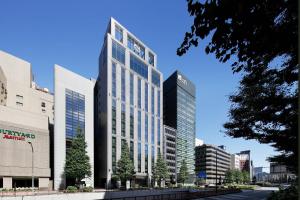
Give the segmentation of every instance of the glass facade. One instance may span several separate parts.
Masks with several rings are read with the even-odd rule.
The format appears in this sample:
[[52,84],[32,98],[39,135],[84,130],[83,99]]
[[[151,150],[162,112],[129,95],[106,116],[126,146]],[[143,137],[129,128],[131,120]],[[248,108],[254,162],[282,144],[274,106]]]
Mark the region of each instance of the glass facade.
[[134,39],[132,37],[128,36],[127,43],[128,48],[132,50],[134,52],[139,56],[144,59],[145,59],[145,48]]
[[141,111],[138,111],[138,140],[141,141],[141,136],[142,130],[141,126],[142,128],[141,123]]
[[130,158],[133,162],[134,158],[134,142],[132,141],[130,141]]
[[112,65],[112,96],[115,97],[116,97],[116,63],[113,62]]
[[145,142],[148,143],[148,116],[149,115],[145,114]]
[[112,101],[112,134],[115,135],[116,135],[116,101],[114,98]]
[[160,140],[161,136],[160,125],[160,119],[157,119],[157,144],[160,145],[161,143],[161,138]]
[[154,118],[152,115],[151,124],[151,144],[153,145],[154,144],[155,132],[155,125],[154,127],[155,123]]
[[126,117],[125,119],[126,115],[126,110],[125,103],[122,103],[121,108],[121,133],[122,137],[125,137],[126,135]]
[[148,173],[148,146],[149,145],[145,144],[145,173]]
[[134,110],[132,106],[130,109],[130,138],[133,139],[134,137]]
[[145,106],[145,111],[148,112],[148,84],[149,83],[145,82],[145,90],[144,88],[145,94],[145,99],[144,104],[145,102],[144,108]]
[[132,73],[130,73],[130,104],[133,105],[134,105],[134,77]]
[[123,41],[123,31],[121,27],[117,26],[115,26],[115,38],[122,43]]
[[132,54],[130,54],[130,69],[131,69],[138,74],[144,78],[148,80],[148,66],[142,61],[138,58]]
[[112,138],[112,169],[113,173],[116,173],[116,138],[114,135]]
[[148,60],[148,61],[150,65],[154,66],[154,55],[150,52],[149,51]]
[[155,165],[154,166],[155,162],[155,150],[154,146],[151,146],[151,163],[152,169],[153,169]]
[[68,89],[65,90],[66,96],[66,138],[68,139],[72,139],[77,136],[78,131],[82,131],[80,132],[84,134],[85,128],[85,96],[83,95]]
[[126,91],[125,76],[126,78],[125,74],[125,70],[123,67],[121,70],[121,99],[124,103],[126,99]]
[[160,93],[160,90],[157,90],[157,116],[160,117],[161,109]]
[[141,144],[139,141],[138,146],[138,172],[141,172]]
[[140,110],[141,106],[141,79],[138,79],[138,107]]
[[152,87],[151,92],[151,111],[154,116],[154,113],[155,109],[154,105],[154,101],[155,95],[154,96],[155,92],[154,87]]
[[160,87],[160,74],[154,70],[152,68],[152,83],[158,87]]
[[120,62],[120,63],[125,64],[125,48],[123,47],[115,41],[113,39],[112,42],[112,57]]

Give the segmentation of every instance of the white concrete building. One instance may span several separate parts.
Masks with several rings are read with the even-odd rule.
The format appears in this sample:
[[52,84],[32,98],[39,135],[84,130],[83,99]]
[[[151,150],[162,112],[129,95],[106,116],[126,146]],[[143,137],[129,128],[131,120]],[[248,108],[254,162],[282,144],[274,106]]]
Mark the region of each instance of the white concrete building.
[[79,127],[85,136],[85,140],[87,144],[87,153],[90,159],[90,163],[92,168],[92,176],[84,180],[87,186],[94,186],[94,91],[95,81],[89,80],[62,67],[55,65],[54,67],[55,109],[54,145],[54,188],[55,190],[66,187],[66,180],[64,174],[65,161],[66,157],[66,150],[71,140],[75,137],[78,132]]
[[[0,188],[10,189],[13,187],[31,187],[31,180],[32,174],[35,178],[35,187],[42,189],[47,189],[52,187],[49,181],[51,175],[50,170],[50,137],[53,126],[53,96],[47,89],[38,87],[34,82],[31,68],[31,64],[26,61],[4,52],[0,50],[0,150],[1,154],[0,159]],[[31,143],[33,148],[34,154],[33,159],[34,163],[32,166],[32,154]],[[33,175],[32,173],[33,166]]]
[[236,169],[240,170],[240,156],[236,154],[231,154],[231,162],[230,169]]
[[162,88],[162,82],[163,78],[161,73],[157,68],[157,57],[155,53],[119,23],[115,19],[111,18],[105,36],[99,60],[99,72],[97,88],[97,126],[97,130],[95,133],[95,143],[97,150],[96,166],[99,171],[95,171],[96,177],[96,183],[103,186],[111,183],[111,177],[116,171],[116,164],[121,155],[122,144],[126,141],[129,147],[132,160],[134,161],[136,176],[134,182],[142,185],[146,185],[150,183],[152,171],[152,167],[157,157],[159,151],[162,155],[163,143],[163,112],[162,105],[163,101]]
[[164,125],[164,130],[163,134],[164,140],[164,146],[163,144],[164,150],[164,158],[168,167],[170,177],[167,178],[167,181],[175,181],[175,183],[177,179],[176,166],[177,162],[176,161],[176,138],[177,134],[176,133],[176,129],[173,128],[168,126]]

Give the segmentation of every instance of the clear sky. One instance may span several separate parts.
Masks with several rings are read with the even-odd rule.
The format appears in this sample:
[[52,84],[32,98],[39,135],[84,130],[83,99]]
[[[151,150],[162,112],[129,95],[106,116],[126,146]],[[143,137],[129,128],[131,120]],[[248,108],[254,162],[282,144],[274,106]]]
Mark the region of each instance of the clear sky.
[[228,95],[232,94],[237,88],[240,76],[232,73],[230,63],[220,64],[213,55],[205,55],[204,48],[207,40],[203,41],[198,48],[193,48],[185,55],[181,57],[176,55],[176,51],[184,37],[184,33],[189,30],[192,20],[187,11],[186,0],[153,0],[149,1],[133,0],[79,0],[75,1],[61,0],[42,1],[38,0],[19,1],[15,0],[0,0],[0,49],[23,59],[31,63],[36,82],[42,87],[46,87],[53,91],[53,65],[58,64],[67,68],[88,78],[96,78],[98,73],[98,58],[109,19],[112,16],[134,34],[158,55],[158,68],[164,75],[165,79],[177,69],[179,70],[195,83],[197,90],[197,116],[196,135],[206,143],[226,146],[229,152],[234,153],[244,150],[250,149],[255,166],[270,166],[265,160],[268,156],[276,154],[269,145],[262,145],[254,141],[246,141],[242,139],[232,139],[222,133],[222,126],[228,119],[228,112],[230,105],[228,101]]

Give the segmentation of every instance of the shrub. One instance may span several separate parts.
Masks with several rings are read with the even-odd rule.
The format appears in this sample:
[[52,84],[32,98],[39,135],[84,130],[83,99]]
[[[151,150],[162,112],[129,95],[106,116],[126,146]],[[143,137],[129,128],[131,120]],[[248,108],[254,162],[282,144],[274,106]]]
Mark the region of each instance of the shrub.
[[84,187],[82,191],[85,192],[93,192],[93,187],[89,186],[88,187]]
[[68,186],[66,190],[64,191],[67,193],[73,193],[78,192],[78,189],[74,186]]
[[280,190],[276,192],[272,192],[272,193],[268,198],[268,200],[293,200],[298,199],[298,193],[297,186],[292,186],[284,190]]

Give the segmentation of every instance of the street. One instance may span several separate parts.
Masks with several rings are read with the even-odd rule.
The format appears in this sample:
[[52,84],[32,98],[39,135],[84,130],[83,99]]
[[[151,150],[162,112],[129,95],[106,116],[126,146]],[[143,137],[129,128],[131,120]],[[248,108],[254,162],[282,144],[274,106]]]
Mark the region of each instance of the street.
[[267,199],[267,198],[272,191],[273,190],[277,190],[277,188],[261,188],[258,190],[245,190],[240,193],[224,195],[217,196],[211,197],[201,198],[197,200],[224,200],[222,199],[229,200],[263,200]]

